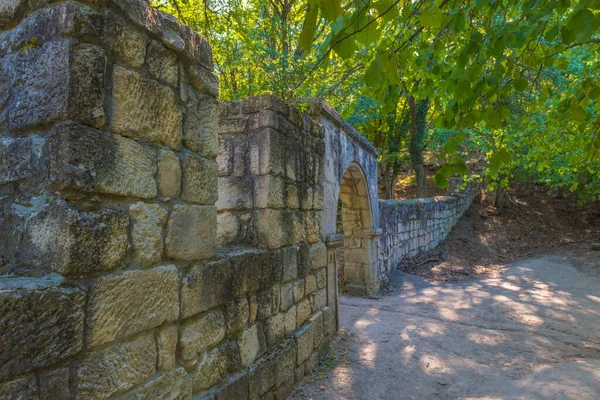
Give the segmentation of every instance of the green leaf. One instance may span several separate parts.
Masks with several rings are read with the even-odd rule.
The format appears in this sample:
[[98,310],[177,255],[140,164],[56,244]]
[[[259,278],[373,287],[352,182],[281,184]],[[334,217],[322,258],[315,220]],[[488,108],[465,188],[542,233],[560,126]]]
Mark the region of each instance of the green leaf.
[[581,122],[586,120],[586,113],[584,109],[581,105],[579,105],[573,109],[571,113],[572,118],[577,121]]
[[310,52],[317,25],[318,11],[319,8],[317,4],[310,4],[309,9],[305,17],[303,29],[300,35],[299,44],[300,47],[305,53]]
[[380,32],[377,27],[375,22],[373,22],[367,26],[360,32],[356,34],[356,40],[363,45],[367,46],[373,43],[377,42],[380,36]]
[[441,9],[437,8],[431,8],[433,9],[426,10],[421,13],[420,19],[420,23],[426,27],[433,28],[437,29],[441,27],[443,20],[443,13]]
[[519,91],[523,91],[527,89],[528,87],[528,82],[526,79],[522,78],[515,78],[513,81],[513,85],[515,89]]
[[339,0],[320,0],[320,6],[323,17],[327,19],[330,22],[334,22],[337,18],[343,14],[343,9],[339,3]]
[[355,41],[353,37],[347,37],[333,47],[333,50],[343,59],[349,59],[355,55],[356,48]]
[[438,188],[442,189],[446,189],[448,181],[448,177],[441,174],[441,170],[435,174],[433,178],[434,182]]
[[546,34],[545,39],[549,42],[551,42],[558,36],[559,32],[559,27],[556,25],[555,24]]
[[575,37],[575,39],[581,42],[585,41],[591,38],[594,32],[593,26],[594,18],[594,14],[590,10],[584,9],[579,11],[570,17],[567,23],[568,29],[572,32]]
[[383,64],[381,55],[377,55],[375,59],[367,69],[365,73],[365,82],[369,87],[374,88],[378,86],[381,82],[383,77],[382,74]]
[[453,168],[454,172],[460,176],[462,176],[467,175],[468,171],[468,168],[466,163],[463,158],[458,158],[456,162],[454,163]]
[[459,81],[454,92],[454,97],[458,103],[464,103],[470,97],[472,93],[471,86],[470,82],[467,80],[462,80],[460,81]]

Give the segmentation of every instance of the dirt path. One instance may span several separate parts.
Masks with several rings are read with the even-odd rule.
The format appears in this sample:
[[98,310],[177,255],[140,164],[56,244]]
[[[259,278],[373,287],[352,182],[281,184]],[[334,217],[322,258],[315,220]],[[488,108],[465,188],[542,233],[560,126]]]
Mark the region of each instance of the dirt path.
[[564,253],[551,256],[537,257],[519,261],[507,266],[507,271],[499,277],[459,282],[430,283],[417,276],[399,272],[392,279],[394,290],[381,300],[342,297],[340,309],[340,337],[333,342],[338,354],[345,354],[335,368],[299,387],[292,399],[475,399],[600,399],[600,276],[589,271],[600,271],[600,253],[591,258]]

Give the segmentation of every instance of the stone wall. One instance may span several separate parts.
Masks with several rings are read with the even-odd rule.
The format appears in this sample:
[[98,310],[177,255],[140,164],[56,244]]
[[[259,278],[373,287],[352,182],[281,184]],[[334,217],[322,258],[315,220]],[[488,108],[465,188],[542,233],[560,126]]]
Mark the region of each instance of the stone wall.
[[450,178],[446,196],[401,200],[379,200],[380,225],[383,233],[379,238],[379,261],[380,269],[386,276],[395,268],[402,259],[415,256],[432,249],[442,242],[453,227],[468,209],[476,193],[476,187],[468,184],[465,190],[460,190],[461,183],[460,179]]
[[[327,261],[317,221],[321,188],[309,171],[296,171],[296,180],[286,168],[287,196],[284,203],[277,197],[282,178],[277,135],[284,135],[286,144],[295,137],[294,148],[307,147],[306,156],[318,155],[322,136],[299,113],[281,114],[295,130],[268,125],[260,101],[242,103],[240,111],[256,122],[257,131],[249,132],[247,144],[267,153],[245,159],[256,185],[270,188],[246,205],[252,234],[229,241],[217,234],[217,199],[221,216],[229,201],[218,192],[225,191],[224,163],[217,164],[218,82],[214,74],[211,48],[203,38],[167,14],[154,10],[143,0],[38,1],[16,0],[0,4],[0,244],[0,398],[176,398],[231,399],[284,397],[327,349],[328,338],[335,329],[335,315],[327,306],[323,269]],[[235,214],[246,207],[236,201]],[[288,192],[297,189],[297,200]]]

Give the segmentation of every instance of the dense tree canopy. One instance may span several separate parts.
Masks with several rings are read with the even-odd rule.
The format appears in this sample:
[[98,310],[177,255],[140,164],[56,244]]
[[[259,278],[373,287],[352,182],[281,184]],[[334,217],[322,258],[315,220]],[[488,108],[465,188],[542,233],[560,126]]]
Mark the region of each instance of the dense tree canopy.
[[506,186],[516,179],[539,180],[558,190],[578,191],[583,201],[600,198],[600,138],[598,134],[600,85],[598,77],[600,38],[596,35],[600,26],[600,0],[531,0],[527,1],[477,0],[156,0],[156,6],[165,8],[206,36],[213,45],[223,98],[239,98],[263,92],[273,92],[284,98],[315,95],[324,97],[380,148],[382,166],[391,173],[408,163],[411,136],[410,104],[429,103],[424,122],[430,128],[424,141],[429,150],[437,150],[444,165],[436,177],[437,184],[443,187],[451,174],[469,175],[468,160],[483,159],[485,168],[474,175],[492,187]]

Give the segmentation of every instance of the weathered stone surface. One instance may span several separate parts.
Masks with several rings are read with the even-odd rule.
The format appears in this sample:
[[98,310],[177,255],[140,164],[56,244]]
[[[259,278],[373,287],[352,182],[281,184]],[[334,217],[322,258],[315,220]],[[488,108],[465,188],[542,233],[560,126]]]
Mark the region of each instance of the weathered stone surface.
[[[14,139],[6,138],[0,141],[0,185],[7,183],[17,181],[29,177],[33,174],[32,157],[32,141],[28,138],[18,138]],[[1,110],[1,101],[0,108]]]
[[219,347],[203,354],[198,361],[196,371],[192,378],[193,380],[193,388],[194,392],[200,392],[216,385],[224,378],[227,372],[228,364],[228,360],[227,353],[223,347]]
[[297,277],[298,273],[297,269],[298,265],[298,257],[297,259],[298,247],[296,246],[290,246],[282,249],[283,266],[283,276],[282,278],[283,282],[287,282]]
[[169,150],[160,150],[158,156],[158,188],[161,195],[165,197],[175,198],[179,197],[181,186],[181,176],[182,174],[179,160],[175,153]]
[[146,30],[152,34],[159,35],[161,30],[161,24],[157,10],[151,7],[150,3],[146,1],[132,0],[112,0],[112,2],[120,8],[129,18],[133,22],[141,28]]
[[166,248],[167,255],[172,258],[180,260],[192,261],[196,260],[207,259],[213,256],[216,248],[216,207],[210,206],[201,206],[183,205],[177,204],[173,208],[167,227]]
[[297,366],[303,363],[309,359],[313,352],[314,346],[314,335],[313,328],[312,324],[308,323],[296,332],[294,336],[295,336],[297,351]]
[[120,22],[116,14],[108,10],[104,33],[105,40],[110,49],[117,59],[137,68],[141,67],[144,62],[146,54],[146,41],[145,36],[138,33],[128,28]]
[[129,211],[129,215],[132,221],[132,228],[131,233],[136,261],[141,267],[146,267],[155,263],[161,259],[164,244],[163,242],[162,231],[167,219],[167,211],[157,204],[150,204],[139,202],[130,206]]
[[155,399],[192,400],[192,383],[190,377],[183,368],[178,368],[151,380],[135,391],[132,398],[135,399]]
[[251,399],[258,399],[263,398],[262,395],[264,394],[276,384],[277,380],[277,364],[275,360],[264,357],[249,371],[249,393]]
[[181,355],[184,361],[188,362],[197,360],[199,356],[209,348],[214,346],[224,339],[226,331],[225,319],[222,312],[218,311],[212,311],[199,318],[186,322],[181,329],[180,345],[181,349]]
[[243,242],[243,239],[245,230],[238,215],[228,211],[218,212],[217,221],[217,241],[219,246],[224,246],[228,244]]
[[158,363],[159,370],[168,371],[174,368],[176,361],[176,350],[178,339],[178,330],[177,326],[170,326],[161,330],[157,335]]
[[291,281],[290,283],[284,284],[281,287],[281,311],[283,312],[288,310],[294,303],[293,292],[293,284]]
[[63,399],[69,398],[69,377],[70,375],[68,367],[64,367],[40,373],[39,382],[39,398],[44,400]]
[[225,309],[225,314],[227,325],[227,335],[230,336],[237,332],[241,331],[245,326],[248,321],[249,317],[249,309],[248,302],[246,298],[240,298],[228,302]]
[[132,140],[77,124],[68,122],[57,125],[48,140],[48,149],[49,159],[48,163],[50,179],[57,187],[65,189],[69,188],[87,191],[145,198],[154,198],[157,194],[156,183],[154,179],[157,169],[155,151],[149,147],[138,143]]
[[243,332],[238,339],[237,343],[240,353],[242,366],[246,367],[252,363],[265,349],[265,340],[262,328],[259,324],[255,324]]
[[181,291],[181,314],[182,318],[186,318],[190,316],[216,307],[225,303],[231,297],[232,279],[232,265],[225,259],[212,261],[202,265],[191,267],[188,273],[183,279]]
[[248,385],[248,375],[246,371],[243,372],[236,374],[228,379],[218,390],[216,394],[216,400],[249,400]]
[[218,199],[216,205],[219,210],[244,210],[252,208],[253,204],[254,183],[252,176],[245,176],[241,177],[218,177]]
[[201,65],[208,70],[212,71],[214,69],[214,65],[212,55],[212,48],[205,38],[188,26],[180,26],[180,31],[179,33],[185,44],[182,55],[190,61]]
[[190,81],[193,87],[201,93],[209,95],[210,97],[217,98],[219,95],[219,84],[218,77],[212,72],[205,68],[201,66],[192,64],[187,66],[187,72]]
[[268,252],[257,250],[243,250],[231,254],[231,259],[234,267],[233,272],[233,295],[237,297],[250,292],[255,292],[261,289],[263,270],[263,266],[269,263],[270,256]]
[[181,130],[182,124],[181,112],[177,109],[174,92],[166,86],[145,78],[134,72],[119,66],[115,66],[113,80],[111,130],[122,135],[137,138],[143,138],[153,141],[158,141],[176,149],[180,147],[182,134]]
[[311,315],[312,309],[310,300],[307,298],[305,298],[296,305],[297,315],[296,325],[301,326],[309,317]]
[[178,70],[177,57],[175,53],[165,47],[161,42],[151,41],[148,46],[146,62],[148,70],[153,78],[163,82],[172,87],[176,87],[178,82]]
[[290,241],[290,229],[289,222],[285,218],[290,214],[283,211],[267,209],[258,209],[255,214],[255,222],[259,246],[270,248],[277,248],[291,244]]
[[92,346],[107,342],[155,327],[166,321],[172,321],[177,319],[179,314],[179,286],[177,269],[173,266],[162,266],[147,270],[127,271],[121,274],[111,275],[99,278],[90,287],[87,306],[88,344]]
[[321,309],[327,305],[327,296],[326,289],[322,289],[313,294],[312,301],[312,307],[313,311],[316,311]]
[[101,126],[104,122],[104,87],[103,78],[106,59],[103,51],[100,47],[88,44],[77,44],[69,40],[60,40],[46,43],[40,47],[14,53],[0,60],[0,74],[6,74],[9,78],[10,95],[9,102],[2,118],[10,130],[19,131],[68,119],[82,122],[92,126]]
[[294,332],[296,328],[297,313],[296,308],[297,307],[293,306],[286,312],[285,311],[284,320],[284,325],[286,334],[290,334]]
[[5,379],[22,374],[33,369],[49,366],[80,351],[83,341],[84,310],[85,296],[79,289],[61,286],[64,279],[56,275],[52,275],[42,278],[0,278],[0,348],[4,349],[0,354],[0,379]]
[[75,383],[78,399],[101,398],[107,398],[117,393],[124,392],[145,381],[155,373],[156,361],[156,345],[151,335],[143,335],[129,342],[113,344],[112,346],[99,349],[86,353],[77,368]]
[[297,273],[298,277],[305,277],[310,271],[312,267],[310,253],[310,249],[307,243],[303,242],[304,243],[300,243],[298,250],[298,260]]
[[102,209],[97,211],[81,212],[64,201],[60,200],[47,206],[27,223],[27,237],[29,245],[23,249],[25,260],[43,268],[47,266],[52,270],[64,275],[69,274],[103,271],[114,269],[122,263],[127,247],[127,231],[129,223],[127,216],[123,212],[107,209]]
[[325,267],[327,264],[327,249],[325,245],[322,241],[318,241],[310,246],[310,250],[311,266],[314,269]]
[[323,268],[316,272],[317,289],[323,289],[326,287],[327,283],[327,273],[326,268]]
[[213,97],[199,95],[191,97],[186,106],[186,110],[183,125],[183,139],[186,146],[195,152],[205,157],[212,158],[217,156],[219,148],[219,144],[217,134],[217,102]]
[[191,202],[208,205],[213,205],[216,201],[218,197],[217,185],[218,173],[218,167],[216,161],[190,155],[183,162],[182,190],[181,199]]
[[275,315],[266,321],[265,332],[265,336],[267,347],[271,348],[277,344],[285,335],[285,321],[283,312]]
[[317,289],[317,285],[316,278],[314,275],[307,275],[305,278],[305,295],[307,295],[307,296],[311,294]]
[[305,284],[304,279],[300,278],[293,282],[293,288],[294,302],[298,302],[299,301],[304,297],[305,291]]
[[264,175],[272,174],[284,176],[285,172],[285,137],[273,129],[269,128],[264,128],[253,132],[248,136],[250,157],[250,166],[251,172],[257,175]]
[[17,15],[24,12],[26,7],[27,1],[25,0],[4,0],[0,5],[0,29],[4,29],[9,27],[16,23],[17,19]]
[[180,27],[179,21],[173,16],[161,10],[157,10],[162,29],[161,32],[161,39],[164,45],[172,50],[179,51],[183,50],[185,45],[179,33]]
[[272,208],[270,209],[282,208],[286,205],[286,201],[285,197],[286,193],[286,187],[284,178],[271,175],[257,176],[256,181],[255,206],[258,208]]
[[21,400],[38,399],[36,380],[35,375],[30,375],[30,376],[19,378],[11,381],[0,383],[0,400],[12,400],[17,399]]

